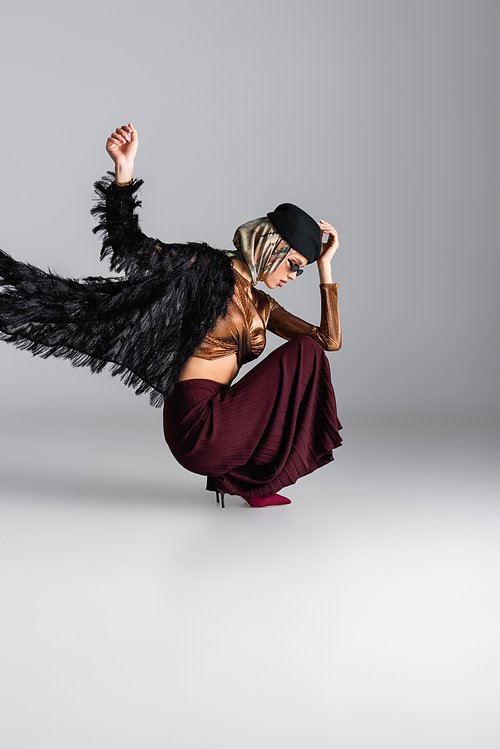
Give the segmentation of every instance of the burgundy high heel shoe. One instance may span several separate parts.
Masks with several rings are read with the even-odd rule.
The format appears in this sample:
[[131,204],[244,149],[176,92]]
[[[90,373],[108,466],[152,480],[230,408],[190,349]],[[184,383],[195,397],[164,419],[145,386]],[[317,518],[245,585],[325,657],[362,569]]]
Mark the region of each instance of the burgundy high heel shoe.
[[[253,498],[247,498],[243,496],[241,497],[252,507],[261,507],[276,506],[290,504],[291,500],[278,494],[268,494]],[[216,491],[217,504],[221,500],[221,507],[225,509],[224,498],[224,493],[217,490]]]

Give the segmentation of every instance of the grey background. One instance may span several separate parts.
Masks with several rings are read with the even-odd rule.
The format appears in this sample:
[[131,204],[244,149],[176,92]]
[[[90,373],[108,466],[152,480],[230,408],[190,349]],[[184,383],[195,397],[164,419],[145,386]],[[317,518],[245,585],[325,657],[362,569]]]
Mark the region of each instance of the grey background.
[[[2,122],[1,247],[16,257],[73,277],[104,274],[89,213],[93,182],[112,166],[103,146],[113,128],[131,119],[141,137],[135,175],[144,178],[142,224],[147,233],[168,240],[201,240],[229,248],[235,227],[289,200],[337,226],[341,244],[334,261],[345,338],[341,351],[329,355],[346,440],[334,463],[288,489],[292,506],[248,515],[241,500],[233,499],[222,516],[203,491],[203,481],[177,467],[162,441],[160,413],[108,375],[96,376],[1,345],[1,494],[2,694],[6,715],[0,735],[8,747],[262,746],[313,747],[498,747],[498,718],[498,371],[498,4],[494,2],[408,1],[270,2],[5,3],[0,34]],[[281,304],[312,322],[320,315],[316,270],[310,267],[299,282],[275,293]]]

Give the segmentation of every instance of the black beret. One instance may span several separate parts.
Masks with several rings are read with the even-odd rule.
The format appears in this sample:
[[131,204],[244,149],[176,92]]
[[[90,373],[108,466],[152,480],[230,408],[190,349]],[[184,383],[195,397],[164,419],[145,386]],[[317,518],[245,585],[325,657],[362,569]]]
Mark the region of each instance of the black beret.
[[321,253],[321,232],[318,223],[308,214],[296,205],[289,203],[282,203],[274,211],[267,214],[267,216],[276,230],[290,246],[305,257],[306,257],[309,263],[315,262],[319,257]]

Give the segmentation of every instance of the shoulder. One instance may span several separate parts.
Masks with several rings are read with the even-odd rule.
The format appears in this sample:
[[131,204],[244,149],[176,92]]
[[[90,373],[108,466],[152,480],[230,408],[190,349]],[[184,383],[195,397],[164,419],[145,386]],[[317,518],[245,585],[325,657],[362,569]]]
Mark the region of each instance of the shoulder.
[[231,261],[222,250],[216,249],[203,242],[169,243],[165,243],[158,239],[150,240],[153,245],[159,260],[161,260],[164,267],[170,264],[175,267],[182,267],[186,270],[192,269],[201,271],[204,270],[210,274],[219,272],[223,272],[233,278]]
[[254,294],[256,295],[256,299],[259,303],[259,305],[267,308],[271,312],[276,309],[280,307],[279,303],[272,297],[268,294],[259,289],[254,288]]

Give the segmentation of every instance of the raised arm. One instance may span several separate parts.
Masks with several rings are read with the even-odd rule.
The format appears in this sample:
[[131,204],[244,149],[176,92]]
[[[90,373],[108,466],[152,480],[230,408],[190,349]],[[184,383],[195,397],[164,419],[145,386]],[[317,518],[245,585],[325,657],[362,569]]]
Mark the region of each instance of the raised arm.
[[106,141],[106,150],[115,164],[115,173],[110,172],[94,185],[97,201],[91,212],[98,219],[98,223],[93,232],[102,234],[101,260],[109,256],[111,270],[123,271],[131,277],[143,275],[153,268],[158,259],[170,246],[147,236],[141,230],[136,209],[142,206],[136,195],[144,181],[133,179],[134,161],[138,146],[138,136],[135,128],[130,124],[116,129]]
[[314,326],[288,312],[270,297],[271,305],[268,328],[272,332],[288,340],[292,339],[300,335],[308,335],[318,342],[325,350],[335,351],[341,348],[341,330],[338,306],[338,284],[332,282],[331,262],[339,246],[338,234],[335,228],[330,224],[324,221],[320,221],[320,228],[326,240],[323,244],[321,254],[317,262],[320,281],[321,311],[320,326]]

